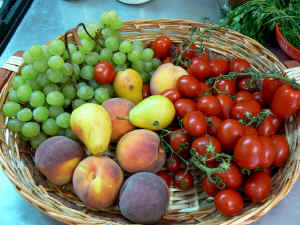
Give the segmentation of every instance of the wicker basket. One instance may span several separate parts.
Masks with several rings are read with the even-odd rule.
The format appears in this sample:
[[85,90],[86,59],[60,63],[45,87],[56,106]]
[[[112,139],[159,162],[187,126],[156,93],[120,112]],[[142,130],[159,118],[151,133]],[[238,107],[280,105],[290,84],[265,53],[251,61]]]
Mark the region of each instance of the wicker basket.
[[[122,217],[116,207],[98,211],[85,207],[73,193],[70,185],[59,187],[47,182],[34,166],[32,158],[33,153],[31,149],[14,134],[7,129],[7,119],[0,113],[1,137],[0,163],[5,173],[21,196],[44,213],[51,217],[68,224],[128,224],[129,222]],[[188,191],[180,191],[175,188],[170,188],[171,198],[168,212],[161,221],[162,224],[216,224],[248,224],[258,219],[266,213],[273,207],[289,192],[299,176],[300,169],[299,156],[300,152],[298,127],[300,120],[300,112],[292,118],[285,122],[285,135],[287,136],[292,153],[286,165],[273,176],[273,186],[271,195],[261,204],[249,203],[240,214],[234,217],[225,217],[216,212],[212,199],[207,197],[202,191],[200,186]],[[227,58],[240,57],[247,59],[255,70],[263,72],[272,71],[282,71],[286,69],[282,63],[268,50],[255,41],[234,31],[217,30],[212,32],[213,37],[204,42],[205,48],[212,54],[222,55]],[[159,35],[166,34],[170,36],[173,42],[179,42],[186,37],[189,29],[193,25],[204,28],[212,25],[192,21],[168,19],[158,20],[135,20],[126,22],[122,31],[124,37],[131,40],[141,40],[147,44],[151,42]],[[10,88],[12,79],[23,63],[20,52],[8,61],[0,70],[1,106],[3,106]],[[290,69],[286,71],[286,75],[300,79],[300,73]],[[75,29],[68,32],[68,40],[76,41]],[[63,39],[64,35],[58,38]]]

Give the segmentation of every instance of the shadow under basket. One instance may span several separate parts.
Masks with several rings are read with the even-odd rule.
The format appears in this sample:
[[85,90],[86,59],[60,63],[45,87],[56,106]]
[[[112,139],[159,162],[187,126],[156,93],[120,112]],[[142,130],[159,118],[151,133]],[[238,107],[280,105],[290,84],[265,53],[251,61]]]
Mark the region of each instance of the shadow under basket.
[[[53,218],[68,224],[130,224],[120,213],[116,206],[98,211],[88,208],[74,195],[71,185],[55,186],[47,181],[34,166],[33,159],[34,152],[26,142],[21,141],[19,137],[7,129],[7,119],[2,112],[2,107],[6,100],[12,79],[23,63],[19,52],[17,56],[13,56],[0,68],[1,108],[0,118],[1,134],[0,165],[21,196],[44,213]],[[273,183],[272,192],[266,200],[260,203],[254,203],[246,202],[243,212],[233,217],[226,217],[219,214],[214,207],[213,199],[208,197],[202,190],[199,179],[194,188],[186,191],[181,191],[175,188],[170,188],[170,201],[168,211],[159,224],[205,224],[209,225],[218,224],[248,224],[255,221],[265,214],[283,198],[287,195],[298,178],[300,170],[299,124],[300,120],[300,112],[285,121],[285,134],[289,143],[291,154],[286,164],[272,177]],[[232,30],[217,29],[211,31],[212,37],[204,41],[204,47],[210,54],[214,54],[228,58],[239,57],[248,60],[254,70],[264,72],[277,71],[294,78],[300,80],[300,74],[299,69],[288,69],[268,50],[254,40]],[[186,20],[164,19],[158,20],[138,20],[126,21],[122,29],[122,37],[132,40],[140,40],[147,44],[152,43],[159,35],[168,35],[174,43],[178,43],[188,36],[188,31],[193,25],[203,29],[213,25]],[[68,41],[75,41],[74,33],[76,28],[68,32]],[[193,170],[194,175],[198,177],[200,171]],[[64,34],[58,38],[64,40]]]

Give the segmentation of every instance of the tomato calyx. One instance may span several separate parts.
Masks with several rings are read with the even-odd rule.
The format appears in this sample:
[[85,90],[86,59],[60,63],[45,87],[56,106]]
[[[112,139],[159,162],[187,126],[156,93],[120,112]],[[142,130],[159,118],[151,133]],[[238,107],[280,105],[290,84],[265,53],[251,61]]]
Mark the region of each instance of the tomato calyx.
[[239,120],[239,124],[240,123],[244,126],[250,126],[258,127],[261,123],[265,121],[265,118],[269,116],[273,116],[274,114],[268,109],[264,109],[256,116],[251,116],[253,115],[249,112],[247,112],[243,115],[248,119],[248,121],[244,120],[243,119]]

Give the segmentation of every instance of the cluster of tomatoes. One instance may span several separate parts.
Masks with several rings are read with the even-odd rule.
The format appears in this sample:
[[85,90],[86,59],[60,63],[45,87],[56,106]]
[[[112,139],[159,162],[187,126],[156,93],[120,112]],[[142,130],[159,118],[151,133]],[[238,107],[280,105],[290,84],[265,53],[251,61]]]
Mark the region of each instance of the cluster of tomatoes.
[[[228,60],[222,57],[211,58],[205,53],[197,53],[195,45],[191,45],[189,50],[181,54],[182,59],[188,59],[191,63],[184,68],[189,72],[178,80],[176,88],[167,90],[160,94],[169,98],[174,104],[176,110],[177,120],[169,127],[170,133],[168,141],[172,149],[165,164],[166,171],[157,172],[166,182],[168,186],[173,185],[182,190],[192,187],[195,179],[186,168],[187,162],[190,162],[193,155],[205,160],[205,166],[209,172],[223,164],[224,160],[219,160],[218,155],[227,155],[231,159],[226,169],[212,173],[207,173],[202,182],[203,189],[209,197],[213,195],[216,209],[221,213],[228,216],[235,215],[242,210],[246,198],[256,202],[265,200],[270,194],[272,185],[271,172],[284,165],[290,154],[289,147],[286,137],[280,132],[284,120],[297,111],[300,106],[300,96],[299,91],[281,80],[274,78],[263,78],[261,87],[249,76],[239,76],[232,79],[215,79],[213,83],[207,81],[212,78],[216,78],[221,75],[237,73],[244,73],[250,68],[250,64],[245,59],[235,58]],[[163,36],[156,39],[152,46],[156,56],[166,63],[174,60],[170,49],[172,44],[168,36]],[[177,57],[185,49],[177,46]],[[223,185],[217,185],[214,181],[217,177]],[[143,96],[147,97],[147,85]]]

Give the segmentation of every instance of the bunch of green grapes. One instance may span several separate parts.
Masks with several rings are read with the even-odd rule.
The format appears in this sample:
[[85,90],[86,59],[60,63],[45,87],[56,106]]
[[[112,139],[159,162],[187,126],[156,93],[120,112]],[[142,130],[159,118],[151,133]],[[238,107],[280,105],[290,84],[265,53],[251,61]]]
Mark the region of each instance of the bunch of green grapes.
[[97,63],[103,61],[107,61],[114,65],[116,72],[130,67],[138,71],[142,77],[144,82],[148,82],[151,77],[151,72],[155,70],[159,65],[160,61],[152,56],[155,54],[151,48],[145,48],[144,44],[140,41],[121,40],[120,29],[123,24],[114,10],[102,13],[100,23],[94,22],[88,24],[87,29],[88,33],[83,29],[78,29],[78,35],[82,44],[78,46],[73,43],[68,43],[67,47],[62,40],[54,40],[48,45],[32,45],[23,55],[24,63],[19,74],[13,78],[12,88],[9,92],[7,101],[3,107],[3,112],[9,119],[7,124],[10,131],[20,133],[23,140],[30,141],[32,147],[37,148],[48,136],[63,135],[76,139],[76,137],[70,128],[70,118],[72,110],[87,102],[91,102],[101,104],[106,100],[114,96],[114,91],[111,84],[103,85],[98,84],[94,78],[94,69]]

